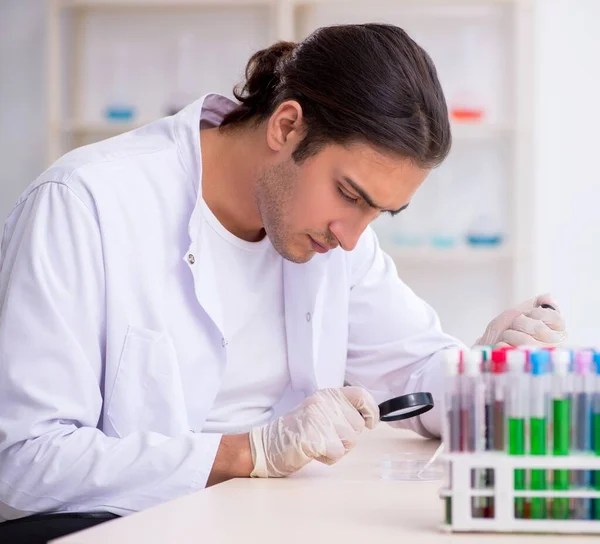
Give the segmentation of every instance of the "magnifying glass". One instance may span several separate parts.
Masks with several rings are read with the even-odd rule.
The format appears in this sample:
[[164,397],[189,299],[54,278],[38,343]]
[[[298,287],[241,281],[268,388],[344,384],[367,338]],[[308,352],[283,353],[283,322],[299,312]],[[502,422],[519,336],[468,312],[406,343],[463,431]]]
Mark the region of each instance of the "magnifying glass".
[[417,392],[396,397],[384,402],[379,405],[380,417],[380,421],[397,421],[411,418],[422,414],[430,410],[434,407],[434,401],[431,393],[425,392]]

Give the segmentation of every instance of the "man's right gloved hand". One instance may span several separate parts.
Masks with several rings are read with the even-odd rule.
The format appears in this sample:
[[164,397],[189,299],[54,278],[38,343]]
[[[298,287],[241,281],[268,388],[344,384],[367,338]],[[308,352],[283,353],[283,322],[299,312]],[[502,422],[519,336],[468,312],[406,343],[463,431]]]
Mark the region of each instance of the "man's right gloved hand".
[[361,387],[343,387],[336,389],[324,389],[318,391],[306,399],[289,413],[264,426],[252,430],[249,434],[253,465],[252,477],[284,477],[300,469],[313,459],[328,464],[334,464],[355,446],[358,436],[366,427],[372,430],[379,421],[379,409],[373,397]]

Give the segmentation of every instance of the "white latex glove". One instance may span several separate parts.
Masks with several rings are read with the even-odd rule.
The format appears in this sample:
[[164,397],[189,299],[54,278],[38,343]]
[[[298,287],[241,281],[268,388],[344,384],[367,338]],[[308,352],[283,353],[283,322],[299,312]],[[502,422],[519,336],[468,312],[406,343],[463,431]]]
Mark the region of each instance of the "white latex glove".
[[250,432],[250,443],[254,468],[250,477],[283,477],[295,472],[314,459],[327,464],[334,464],[355,446],[358,435],[366,428],[373,429],[379,420],[379,409],[373,397],[361,387],[343,387],[338,389],[322,389],[307,398],[289,413],[262,427],[254,429]]
[[[557,346],[566,340],[567,334],[565,322],[556,303],[548,293],[528,300],[517,306],[504,312],[491,321],[482,337],[477,341],[475,345],[510,346],[515,346],[529,345],[543,347]],[[540,308],[544,304],[550,305],[556,310]]]

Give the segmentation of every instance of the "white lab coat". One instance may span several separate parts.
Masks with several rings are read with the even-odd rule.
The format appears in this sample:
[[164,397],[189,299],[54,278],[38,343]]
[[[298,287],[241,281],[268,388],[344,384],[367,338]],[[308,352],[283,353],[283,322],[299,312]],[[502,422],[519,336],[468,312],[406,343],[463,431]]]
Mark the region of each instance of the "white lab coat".
[[[5,225],[1,248],[0,280],[0,521],[36,512],[105,510],[121,514],[135,512],[205,487],[221,436],[201,432],[206,418],[220,387],[227,359],[227,340],[222,333],[220,300],[214,279],[219,273],[208,259],[192,261],[189,255],[207,255],[199,210],[201,167],[199,143],[199,114],[218,121],[220,110],[232,107],[226,98],[208,94],[179,113],[135,131],[67,154],[40,176],[21,197]],[[284,296],[290,387],[275,410],[276,417],[319,388],[342,386],[345,381],[366,387],[379,401],[414,390],[431,390],[440,401],[441,379],[438,351],[461,343],[441,331],[436,313],[399,280],[392,260],[381,251],[372,229],[367,229],[353,252],[337,249],[303,264],[284,263]],[[440,433],[438,409],[406,424],[423,435]]]

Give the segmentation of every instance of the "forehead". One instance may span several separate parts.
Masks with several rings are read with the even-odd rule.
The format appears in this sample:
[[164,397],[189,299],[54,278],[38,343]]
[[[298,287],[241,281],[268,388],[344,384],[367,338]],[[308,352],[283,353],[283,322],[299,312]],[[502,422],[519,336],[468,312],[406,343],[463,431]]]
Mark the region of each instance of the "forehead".
[[428,175],[429,171],[418,166],[410,159],[381,151],[370,145],[362,143],[353,143],[346,145],[327,145],[317,154],[315,163],[324,169],[331,171],[332,175],[338,178],[349,178],[358,184],[386,206],[398,207],[408,202],[416,190]]

